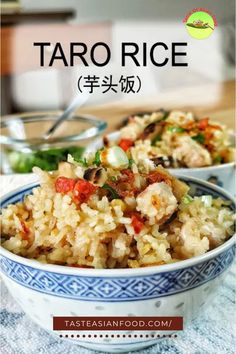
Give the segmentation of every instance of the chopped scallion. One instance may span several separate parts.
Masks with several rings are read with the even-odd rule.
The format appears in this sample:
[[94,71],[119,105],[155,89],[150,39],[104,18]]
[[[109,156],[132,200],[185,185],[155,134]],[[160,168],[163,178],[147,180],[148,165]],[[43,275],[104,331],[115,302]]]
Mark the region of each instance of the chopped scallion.
[[161,141],[161,134],[158,134],[157,136],[152,139],[151,144],[152,146],[156,144],[156,142]]
[[133,163],[134,163],[134,160],[133,159],[129,159],[129,163],[128,168],[131,168]]
[[170,127],[168,127],[168,131],[172,132],[173,133],[181,133],[187,131],[185,129],[180,127],[174,126]]
[[223,158],[219,155],[215,157],[213,161],[216,165],[217,164],[221,163],[223,159],[221,159]]
[[118,199],[120,198],[116,191],[108,184],[105,184],[101,187],[104,189],[108,190],[110,192],[112,199]]
[[190,195],[186,194],[182,199],[182,202],[187,205],[188,204],[190,204],[193,200],[193,199]]
[[98,150],[97,152],[96,150],[94,162],[93,163],[98,166],[101,164],[100,151]]
[[196,141],[201,144],[204,144],[205,142],[205,136],[202,134],[201,133],[197,134],[197,135],[192,137],[192,139]]

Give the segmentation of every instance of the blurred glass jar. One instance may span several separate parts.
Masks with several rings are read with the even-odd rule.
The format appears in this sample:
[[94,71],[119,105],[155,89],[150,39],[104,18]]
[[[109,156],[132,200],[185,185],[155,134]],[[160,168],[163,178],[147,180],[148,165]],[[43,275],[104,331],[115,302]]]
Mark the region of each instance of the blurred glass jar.
[[86,115],[74,115],[60,125],[52,136],[46,140],[43,138],[43,134],[50,128],[61,113],[59,112],[49,112],[45,113],[34,113],[15,115],[4,116],[1,120],[1,132],[0,136],[1,152],[1,170],[3,174],[18,173],[26,173],[31,172],[33,167],[37,166],[45,170],[49,171],[57,169],[58,162],[66,160],[68,154],[72,155],[75,160],[79,161],[82,157],[86,146],[96,137],[102,134],[107,126],[106,122],[99,120],[92,116]]

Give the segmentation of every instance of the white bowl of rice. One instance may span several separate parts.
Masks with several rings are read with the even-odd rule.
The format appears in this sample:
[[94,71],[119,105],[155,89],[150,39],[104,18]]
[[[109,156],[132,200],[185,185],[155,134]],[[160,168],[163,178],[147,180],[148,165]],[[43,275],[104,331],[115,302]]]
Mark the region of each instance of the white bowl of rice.
[[184,329],[211,300],[233,261],[235,252],[233,198],[222,189],[209,183],[185,176],[177,179],[160,166],[148,172],[141,171],[134,163],[130,164],[121,150],[110,148],[102,153],[78,162],[63,163],[56,172],[50,173],[35,169],[40,178],[40,185],[33,183],[10,193],[2,198],[2,242],[0,259],[3,279],[12,295],[34,322],[55,335],[88,348],[105,352],[116,352],[137,350],[155,344],[163,334],[173,336],[176,332],[167,329],[163,332],[156,327],[151,330],[130,331],[128,327],[121,331],[102,331],[98,328],[87,331],[53,331],[53,316],[91,317],[120,316],[133,320],[139,316],[172,316],[183,317]]
[[93,142],[88,146],[87,151],[93,151],[103,147],[104,145],[109,146],[116,144],[122,147],[127,152],[137,165],[148,165],[153,164],[160,165],[169,169],[172,174],[191,176],[205,180],[224,188],[230,192],[235,194],[234,188],[235,178],[235,134],[225,126],[218,122],[213,121],[208,118],[197,119],[191,112],[169,111],[160,110],[152,113],[142,113],[130,116],[125,125],[119,130],[107,135],[104,139],[99,138]]

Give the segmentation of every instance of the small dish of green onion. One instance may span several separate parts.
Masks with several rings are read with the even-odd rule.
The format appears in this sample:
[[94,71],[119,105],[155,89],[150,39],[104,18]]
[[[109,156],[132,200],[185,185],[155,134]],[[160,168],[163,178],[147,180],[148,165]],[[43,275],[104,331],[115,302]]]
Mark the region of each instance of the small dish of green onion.
[[59,162],[67,160],[68,154],[76,161],[83,159],[83,154],[86,146],[91,143],[94,138],[100,136],[104,131],[107,125],[104,121],[99,120],[94,117],[86,115],[81,116],[75,115],[71,117],[61,125],[57,132],[53,136],[46,140],[42,136],[52,125],[60,114],[60,112],[56,113],[36,113],[17,115],[6,116],[2,117],[0,138],[1,148],[1,173],[7,174],[12,173],[28,173],[32,172],[32,168],[36,166],[46,171],[57,170]]

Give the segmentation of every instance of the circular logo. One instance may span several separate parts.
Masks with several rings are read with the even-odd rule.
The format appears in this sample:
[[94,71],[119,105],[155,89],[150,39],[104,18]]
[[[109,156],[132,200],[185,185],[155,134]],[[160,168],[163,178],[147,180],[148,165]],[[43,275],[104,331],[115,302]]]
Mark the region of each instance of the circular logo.
[[202,11],[198,11],[196,12],[195,12],[189,16],[186,23],[186,27],[188,32],[193,38],[198,39],[205,39],[207,38],[213,33],[215,25],[214,26],[214,21],[212,17],[209,13]]

